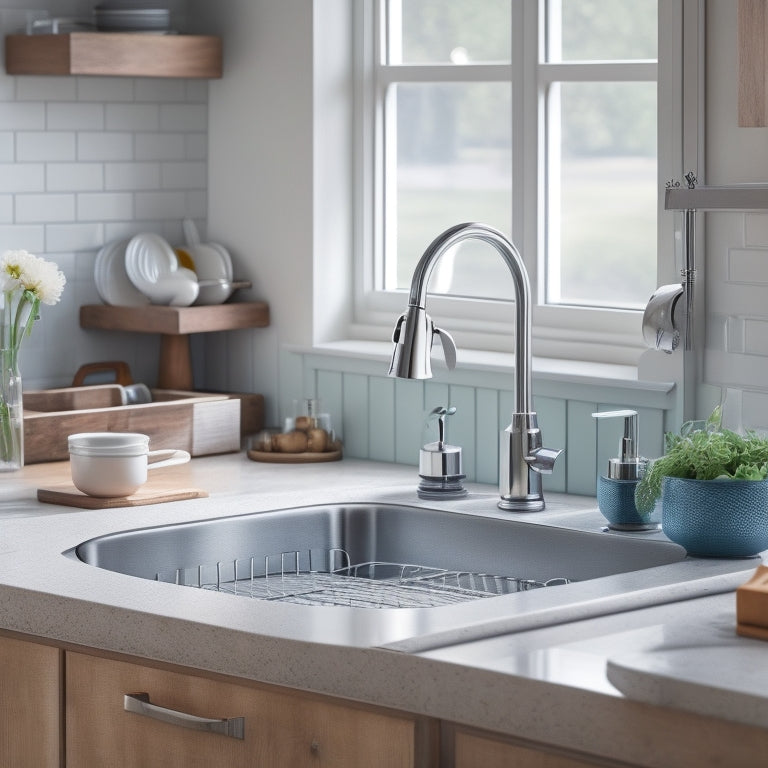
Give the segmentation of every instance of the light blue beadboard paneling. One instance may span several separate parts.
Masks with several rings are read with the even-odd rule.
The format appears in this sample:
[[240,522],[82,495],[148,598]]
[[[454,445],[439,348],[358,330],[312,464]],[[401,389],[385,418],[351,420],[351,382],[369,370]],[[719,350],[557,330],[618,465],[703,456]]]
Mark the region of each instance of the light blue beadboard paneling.
[[[567,404],[565,400],[546,397],[534,397],[534,404],[537,414],[538,425],[541,432],[543,446],[550,449],[560,449],[565,450],[567,445],[566,418]],[[553,473],[542,477],[544,491],[557,492],[565,492],[567,488],[567,460],[566,453],[562,453],[556,461]]]
[[[450,401],[450,389],[448,383],[439,382],[432,380],[428,380],[424,382],[424,408],[425,414],[429,414],[435,407],[451,405]],[[437,432],[435,428],[435,437],[430,439],[436,439]]]
[[320,412],[329,413],[336,432],[344,441],[345,437],[345,425],[343,415],[343,374],[335,371],[317,371],[315,397],[319,400]]
[[[320,398],[343,432],[346,456],[418,466],[418,453],[423,444],[437,439],[436,425],[426,426],[428,412],[437,405],[456,405],[457,413],[448,419],[448,442],[462,447],[467,478],[491,484],[498,483],[499,432],[509,424],[515,405],[511,377],[499,372],[482,372],[482,387],[478,387],[478,371],[439,371],[439,378],[427,381],[407,381],[389,378],[377,361],[288,350],[281,355],[281,398],[289,407],[292,400],[313,396]],[[640,416],[640,454],[655,457],[663,452],[663,427],[667,413],[674,407],[674,394],[662,386],[634,387],[618,380],[615,387],[604,382],[535,380],[535,406],[545,448],[565,448],[552,475],[543,477],[545,491],[594,495],[597,473],[607,467],[607,459],[617,453],[621,425],[595,421],[592,411],[634,408]]]
[[450,405],[456,407],[456,413],[449,418],[449,442],[462,447],[462,454],[463,468],[468,480],[474,481],[476,477],[476,461],[475,438],[476,427],[475,418],[475,405],[476,391],[474,387],[458,386],[451,385],[450,390]]
[[591,495],[595,495],[597,465],[596,448],[597,428],[596,421],[591,414],[597,410],[597,404],[573,400],[568,402],[567,411],[567,433],[568,437],[565,456],[567,465],[567,484],[569,493]]
[[424,385],[422,381],[413,380],[395,379],[395,462],[417,466],[421,444],[424,420]]
[[395,442],[396,438],[395,415],[395,387],[396,379],[376,376],[370,376],[368,383],[369,402],[368,423],[369,445],[369,454],[359,458],[369,458],[376,461],[395,462],[396,458]]
[[[304,356],[284,349],[280,355],[280,368],[279,372],[280,390],[280,400],[277,407],[278,424],[272,426],[282,426],[282,420],[285,415],[293,415],[293,401],[313,395],[314,391],[306,392],[305,377],[310,372],[306,367],[306,361]],[[314,372],[311,370],[311,379],[314,384]]]
[[370,404],[368,383],[370,377],[360,374],[347,373],[343,375],[342,385],[343,389],[342,418],[346,428],[344,434],[344,450],[347,457],[368,458],[369,452],[369,418]]
[[498,483],[498,467],[500,422],[498,402],[498,391],[494,389],[478,388],[476,392],[475,405],[475,478],[477,482],[494,484]]

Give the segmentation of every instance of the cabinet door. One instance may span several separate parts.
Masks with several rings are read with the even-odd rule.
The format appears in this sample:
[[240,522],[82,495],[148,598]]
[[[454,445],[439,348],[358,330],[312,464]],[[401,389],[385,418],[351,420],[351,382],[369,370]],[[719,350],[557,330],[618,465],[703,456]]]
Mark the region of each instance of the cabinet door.
[[581,759],[538,749],[457,731],[455,737],[455,768],[476,768],[480,765],[484,768],[586,768],[607,767],[611,764],[605,760],[593,762],[587,758]]
[[61,724],[60,717],[61,687],[61,652],[53,647],[6,637],[0,637],[0,766],[33,766],[41,768],[58,768],[60,763]]
[[[306,766],[391,768],[415,766],[415,719],[340,704],[324,698],[270,688],[264,689],[141,666],[136,664],[68,652],[66,659],[66,748],[68,768],[92,768],[99,765],[114,768],[180,768],[225,766],[229,768],[302,768]],[[244,739],[194,730],[124,710],[124,694],[147,693],[152,705],[201,718],[244,718]]]

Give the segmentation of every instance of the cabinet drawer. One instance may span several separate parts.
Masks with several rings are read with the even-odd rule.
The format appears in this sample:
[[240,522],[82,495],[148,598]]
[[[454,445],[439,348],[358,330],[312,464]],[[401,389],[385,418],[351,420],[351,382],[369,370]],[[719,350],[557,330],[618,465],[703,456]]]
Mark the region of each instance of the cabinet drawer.
[[[262,766],[300,768],[307,766],[390,768],[415,766],[415,719],[345,705],[332,700],[290,691],[257,688],[76,653],[66,653],[66,748],[68,768],[91,768],[102,765],[114,768],[177,768],[224,766],[231,768]],[[175,718],[173,712],[208,720],[243,718],[244,739],[183,727],[165,720]],[[152,703],[172,714],[161,720],[124,710],[125,694],[146,693]]]

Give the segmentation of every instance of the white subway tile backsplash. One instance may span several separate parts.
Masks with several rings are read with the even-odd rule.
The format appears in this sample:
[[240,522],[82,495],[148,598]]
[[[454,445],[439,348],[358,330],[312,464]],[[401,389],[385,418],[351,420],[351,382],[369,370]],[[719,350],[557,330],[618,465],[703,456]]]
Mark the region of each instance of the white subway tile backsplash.
[[43,226],[39,225],[23,225],[10,224],[6,225],[0,225],[0,252],[7,250],[24,249],[36,254],[40,254],[45,252],[45,230]]
[[140,133],[135,135],[135,160],[182,160],[186,159],[185,133],[178,133]]
[[160,78],[140,78],[135,81],[135,98],[137,102],[146,102],[167,103],[191,101],[186,94],[185,80]]
[[197,102],[207,104],[208,102],[209,88],[209,83],[207,80],[199,79],[189,79],[185,81],[186,99],[189,102]]
[[106,126],[108,130],[137,131],[158,131],[160,123],[160,107],[156,104],[106,104]]
[[75,80],[70,78],[35,76],[16,78],[16,99],[20,101],[61,102],[74,101],[77,97],[77,92]]
[[203,162],[173,162],[171,163],[163,163],[161,167],[162,177],[161,187],[165,189],[202,189],[207,187],[207,164]]
[[104,166],[100,163],[72,162],[74,163],[46,163],[46,188],[48,192],[69,191],[75,192],[82,191],[96,191],[104,189]]
[[38,131],[30,132],[23,131],[16,133],[16,159],[21,162],[36,161],[72,161],[76,159],[76,136],[74,132]]
[[133,156],[133,134],[128,132],[101,133],[95,132],[77,133],[77,160],[94,161],[98,160],[107,161],[131,160]]
[[728,252],[728,278],[729,282],[768,284],[768,248],[731,248]]
[[191,190],[186,193],[187,205],[187,216],[194,219],[206,220],[208,211],[208,198],[207,189],[202,189],[198,190]]
[[[0,132],[0,162],[12,162],[15,158],[15,133],[6,131],[8,132]],[[2,109],[1,104],[0,109]]]
[[82,193],[77,195],[77,221],[96,221],[100,222],[128,220],[133,218],[133,195],[129,193]]
[[87,103],[68,102],[64,103],[51,103],[47,105],[47,130],[102,130],[105,124],[104,105],[96,103]]
[[134,98],[134,80],[130,78],[98,77],[81,77],[75,78],[77,85],[77,100],[81,101],[110,102],[132,102]]
[[45,105],[40,103],[3,102],[0,106],[0,130],[45,130]]
[[161,106],[160,117],[160,126],[162,131],[207,131],[207,104],[172,104]]
[[135,216],[141,219],[154,220],[183,219],[187,213],[186,206],[186,196],[184,192],[174,191],[166,192],[135,192]]
[[0,163],[0,192],[16,193],[25,192],[41,192],[45,190],[45,166],[41,163]]
[[136,162],[134,163],[107,163],[104,168],[105,174],[105,187],[109,190],[143,190],[158,189],[160,185],[160,164],[153,162]]
[[204,133],[187,134],[185,138],[186,144],[186,151],[185,155],[187,160],[207,160],[208,156],[208,136]]
[[102,223],[72,223],[68,224],[53,224],[45,226],[45,252],[52,253],[88,250],[100,248],[104,242],[104,227]]
[[68,278],[61,302],[45,314],[25,348],[25,387],[68,386],[80,362],[115,357],[129,361],[135,374],[151,383],[156,373],[157,341],[138,334],[97,334],[79,329],[78,310],[82,304],[101,302],[92,276],[97,252],[108,241],[129,238],[142,231],[157,232],[173,243],[183,243],[181,220],[190,215],[204,227],[207,213],[207,82],[188,83],[177,79],[86,77],[68,78],[0,76],[0,251],[23,248],[55,261]]
[[14,196],[6,193],[5,195],[0,195],[0,224],[9,224],[13,223],[14,209]]
[[64,222],[71,221],[75,216],[75,199],[73,194],[20,194],[16,196],[15,207],[16,223],[35,223]]

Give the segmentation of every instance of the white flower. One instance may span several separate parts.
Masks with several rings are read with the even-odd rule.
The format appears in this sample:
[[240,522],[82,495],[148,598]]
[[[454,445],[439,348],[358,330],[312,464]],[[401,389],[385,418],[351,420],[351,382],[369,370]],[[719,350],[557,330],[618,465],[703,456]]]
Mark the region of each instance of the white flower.
[[0,289],[4,291],[11,291],[18,287],[30,292],[43,303],[53,305],[59,301],[66,281],[65,277],[55,264],[33,255],[24,250],[5,252],[0,259]]

